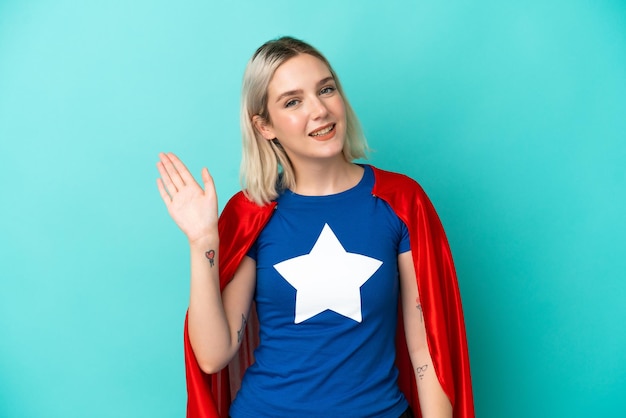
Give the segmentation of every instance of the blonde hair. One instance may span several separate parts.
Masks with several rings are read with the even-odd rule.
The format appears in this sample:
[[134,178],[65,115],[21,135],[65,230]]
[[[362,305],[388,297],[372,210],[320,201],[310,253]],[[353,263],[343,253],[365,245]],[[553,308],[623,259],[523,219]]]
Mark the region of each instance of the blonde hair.
[[240,180],[248,198],[260,205],[266,204],[277,197],[282,190],[295,187],[295,174],[289,158],[278,142],[265,139],[255,127],[253,117],[260,116],[263,121],[270,122],[267,104],[267,93],[269,84],[277,68],[289,59],[301,54],[308,54],[321,60],[328,68],[336,83],[337,89],[343,99],[346,113],[346,138],[343,150],[344,157],[348,162],[360,158],[365,158],[368,147],[359,122],[345,95],[338,78],[327,59],[314,47],[300,40],[290,37],[283,37],[267,42],[257,49],[247,64],[243,78],[240,119],[243,145]]

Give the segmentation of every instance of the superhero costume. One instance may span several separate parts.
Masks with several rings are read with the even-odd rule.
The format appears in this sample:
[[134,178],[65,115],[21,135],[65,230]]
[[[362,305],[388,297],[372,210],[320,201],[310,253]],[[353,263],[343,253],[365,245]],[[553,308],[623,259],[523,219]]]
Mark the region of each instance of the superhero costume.
[[[415,181],[406,176],[373,168],[375,179],[372,195],[385,200],[408,228],[420,299],[427,337],[427,341],[435,372],[444,391],[453,405],[453,418],[474,418],[474,413],[469,360],[461,302],[452,258],[443,228],[433,206],[423,190]],[[253,352],[258,343],[258,322],[253,305],[249,317],[248,326],[238,354],[224,370],[211,375],[204,374],[198,364],[190,344],[186,319],[184,328],[185,357],[188,397],[187,418],[227,418],[230,403],[237,391],[246,368],[254,361]],[[218,223],[220,238],[220,285],[222,290],[233,277],[241,261],[274,211],[275,201],[261,207],[248,199],[240,191],[228,203],[224,209]],[[407,351],[401,309],[399,309],[399,318],[396,339],[396,363],[400,372],[398,384],[417,416],[421,416],[414,371]]]
[[[397,327],[400,286],[398,255],[411,250],[408,229],[386,202],[371,195],[375,180],[372,167],[365,164],[361,179],[354,185],[336,193],[318,196],[300,195],[290,190],[282,190],[275,200],[278,205],[246,255],[256,261],[256,282],[254,300],[259,323],[260,344],[254,351],[254,362],[247,369],[229,411],[231,418],[355,417],[398,418],[409,406],[397,383],[395,336]],[[419,310],[409,304],[419,318]]]

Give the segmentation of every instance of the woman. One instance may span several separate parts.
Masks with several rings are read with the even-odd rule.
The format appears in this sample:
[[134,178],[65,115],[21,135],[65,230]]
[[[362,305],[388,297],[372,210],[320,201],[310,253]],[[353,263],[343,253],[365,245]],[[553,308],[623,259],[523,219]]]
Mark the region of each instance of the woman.
[[260,46],[247,65],[243,83],[241,120],[243,136],[242,180],[246,189],[230,199],[218,221],[215,187],[207,168],[202,169],[203,187],[197,184],[183,163],[173,154],[160,154],[158,188],[170,214],[188,238],[191,252],[191,291],[185,334],[189,417],[230,416],[234,417],[411,417],[413,412],[424,417],[473,417],[473,406],[465,333],[455,273],[445,235],[433,207],[418,184],[404,176],[353,163],[353,159],[365,157],[366,146],[358,122],[328,61],[313,46],[286,36]]

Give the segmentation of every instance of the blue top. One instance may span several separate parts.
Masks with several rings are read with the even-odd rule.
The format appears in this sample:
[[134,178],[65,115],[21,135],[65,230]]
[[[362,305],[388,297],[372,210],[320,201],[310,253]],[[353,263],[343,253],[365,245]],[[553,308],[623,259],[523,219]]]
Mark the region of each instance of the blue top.
[[411,250],[407,228],[386,203],[371,194],[375,176],[369,166],[365,166],[364,176],[356,186],[341,193],[325,196],[302,196],[287,190],[278,197],[276,210],[248,254],[257,264],[255,299],[260,326],[260,344],[255,353],[255,363],[249,367],[229,413],[233,417],[318,417],[341,416],[396,418],[409,406],[397,385],[397,370],[395,366],[395,338],[398,309],[399,282],[397,260],[398,254]]

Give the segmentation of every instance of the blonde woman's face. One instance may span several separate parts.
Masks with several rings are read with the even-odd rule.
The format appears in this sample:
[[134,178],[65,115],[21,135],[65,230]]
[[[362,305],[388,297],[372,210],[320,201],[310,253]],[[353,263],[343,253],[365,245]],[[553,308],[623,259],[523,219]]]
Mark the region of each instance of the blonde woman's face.
[[301,54],[284,62],[275,72],[268,86],[268,109],[270,121],[266,123],[257,118],[254,123],[266,140],[278,139],[291,161],[296,167],[307,160],[341,158],[345,140],[346,118],[344,103],[329,69],[320,59],[307,54]]

